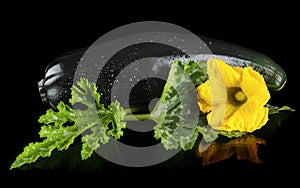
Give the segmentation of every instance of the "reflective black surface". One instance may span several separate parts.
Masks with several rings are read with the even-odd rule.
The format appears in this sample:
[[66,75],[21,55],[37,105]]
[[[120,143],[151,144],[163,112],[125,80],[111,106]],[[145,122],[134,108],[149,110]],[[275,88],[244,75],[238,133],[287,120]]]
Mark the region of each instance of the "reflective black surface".
[[[41,101],[37,87],[37,83],[43,76],[46,65],[54,58],[65,52],[87,46],[92,43],[103,34],[119,26],[135,21],[143,21],[133,17],[128,20],[118,21],[107,21],[98,26],[93,25],[88,28],[79,26],[86,20],[67,19],[63,21],[57,17],[41,22],[34,17],[29,17],[27,26],[14,28],[14,37],[7,56],[10,61],[16,63],[9,70],[13,72],[3,79],[8,84],[2,88],[11,100],[2,102],[10,105],[3,104],[6,114],[2,116],[5,120],[0,124],[4,127],[1,142],[2,146],[1,153],[1,180],[19,181],[24,179],[33,184],[38,179],[51,181],[56,185],[60,179],[74,183],[85,180],[110,182],[119,185],[132,184],[136,181],[142,181],[144,185],[149,183],[159,185],[158,181],[162,180],[166,183],[188,182],[199,183],[210,180],[211,183],[221,183],[223,179],[226,185],[237,184],[237,179],[242,179],[245,183],[252,182],[259,184],[259,181],[275,183],[279,181],[288,183],[295,180],[294,175],[299,169],[298,145],[299,131],[299,96],[297,92],[299,81],[297,49],[293,47],[297,42],[298,37],[293,25],[286,22],[279,16],[273,16],[279,11],[274,11],[271,16],[246,19],[243,23],[234,19],[236,15],[226,18],[220,18],[219,22],[215,20],[200,22],[195,17],[199,14],[193,15],[193,21],[170,19],[163,20],[172,22],[188,29],[195,33],[232,42],[258,51],[267,55],[276,61],[286,72],[288,82],[281,91],[272,93],[270,103],[278,106],[287,105],[295,108],[297,112],[277,114],[271,117],[268,125],[253,135],[260,139],[257,144],[257,155],[253,156],[255,160],[243,156],[241,160],[237,160],[237,154],[231,145],[231,155],[227,157],[222,156],[217,160],[207,165],[203,165],[203,160],[195,150],[180,153],[166,162],[153,166],[142,168],[133,168],[120,166],[107,161],[96,155],[85,161],[81,161],[78,148],[81,146],[74,144],[70,150],[55,153],[52,157],[43,159],[31,165],[27,165],[19,169],[9,170],[10,166],[17,156],[28,143],[39,140],[38,133],[40,126],[37,122],[38,117],[43,114],[49,106],[45,106]],[[221,139],[218,148],[222,148],[222,153],[227,150],[221,147],[230,141]],[[156,17],[150,20],[162,20]],[[286,28],[281,32],[277,28]],[[9,81],[17,78],[17,82]]]

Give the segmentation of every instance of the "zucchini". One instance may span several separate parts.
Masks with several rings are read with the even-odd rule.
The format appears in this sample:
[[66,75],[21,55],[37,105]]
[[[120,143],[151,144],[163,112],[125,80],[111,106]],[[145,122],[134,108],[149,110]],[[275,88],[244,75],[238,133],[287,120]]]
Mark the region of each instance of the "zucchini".
[[211,55],[219,58],[224,59],[224,61],[232,66],[238,66],[242,67],[251,66],[255,70],[259,72],[264,78],[269,89],[273,91],[277,91],[282,89],[287,81],[287,77],[285,71],[275,62],[269,57],[259,52],[237,45],[224,41],[210,38],[206,37],[200,37],[208,46],[214,55]]
[[[147,43],[141,43],[132,45],[121,50],[115,54],[108,61],[103,68],[100,73],[96,84],[98,91],[101,95],[101,103],[108,106],[111,102],[111,95],[110,95],[112,84],[116,77],[123,69],[125,67],[136,60],[149,57],[168,57],[181,56],[185,55],[182,51],[174,47],[168,45],[157,43],[149,42]],[[76,69],[81,59],[88,48],[82,48],[77,50],[65,53],[51,61],[45,69],[45,77],[38,82],[39,92],[43,102],[49,103],[52,109],[57,110],[56,107],[61,100],[68,105],[71,95],[71,91],[70,89],[73,83],[73,80]],[[152,99],[159,98],[163,87],[161,80],[154,78],[150,78],[138,84],[139,88],[135,88],[131,94],[130,104],[130,108],[134,108],[141,105],[144,107],[148,105]],[[152,91],[148,88],[157,88]],[[147,109],[144,109],[144,113],[147,113]],[[111,75],[115,75],[112,78]]]
[[[212,54],[195,54],[187,55],[178,49],[164,44],[154,43],[142,43],[133,45],[126,48],[115,54],[107,63],[109,66],[103,68],[104,72],[99,73],[99,78],[96,84],[101,89],[100,93],[104,94],[101,99],[104,104],[110,104],[110,93],[108,93],[112,86],[110,83],[115,78],[107,78],[105,71],[111,71],[112,68],[115,76],[126,66],[136,60],[147,57],[165,57],[171,60],[174,59],[181,59],[185,60],[189,59],[194,60],[207,60],[212,57],[222,59],[231,66],[239,66],[241,67],[250,66],[261,74],[264,78],[268,87],[272,91],[277,91],[283,88],[286,82],[287,78],[284,70],[270,58],[263,54],[228,42],[223,41],[201,36],[200,38],[202,39],[212,52]],[[57,104],[61,101],[68,103],[68,99],[70,98],[70,88],[72,85],[75,72],[78,65],[87,48],[84,48],[66,53],[56,58],[48,64],[45,70],[45,77],[41,79],[38,83],[39,92],[43,102],[48,102],[55,111]],[[148,104],[154,98],[159,98],[157,91],[153,91],[147,90],[147,92],[136,89],[137,96],[132,99],[139,103]],[[155,79],[150,81],[152,89],[161,91],[164,86],[160,83],[156,83]]]
[[47,66],[45,70],[45,77],[38,82],[38,87],[41,98],[44,103],[48,102],[52,109],[57,110],[56,107],[60,101],[66,102],[71,97],[71,93],[70,89],[73,83],[74,74],[76,70],[78,64],[81,58],[86,50],[86,48],[82,48],[75,51],[68,52],[56,58],[50,62]]

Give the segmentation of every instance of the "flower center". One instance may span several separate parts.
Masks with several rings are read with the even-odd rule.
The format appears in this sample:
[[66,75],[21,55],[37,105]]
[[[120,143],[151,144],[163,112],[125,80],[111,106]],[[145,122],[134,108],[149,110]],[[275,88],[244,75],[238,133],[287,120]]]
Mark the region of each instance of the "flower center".
[[234,96],[237,101],[242,102],[246,99],[246,98],[245,94],[241,91],[237,91]]
[[230,87],[232,88],[228,88],[228,100],[232,105],[239,106],[243,105],[247,100],[248,99],[246,95],[244,93],[240,87]]

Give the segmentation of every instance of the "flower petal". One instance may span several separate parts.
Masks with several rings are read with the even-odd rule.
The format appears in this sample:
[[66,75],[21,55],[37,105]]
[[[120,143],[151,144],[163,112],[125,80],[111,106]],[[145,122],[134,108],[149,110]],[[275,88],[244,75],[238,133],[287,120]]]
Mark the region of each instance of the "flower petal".
[[[239,67],[232,67],[224,62],[224,61],[217,59],[212,58],[208,60],[207,65],[207,70],[209,77],[210,80],[213,76],[213,78],[217,76],[222,76],[216,73],[217,71],[218,73],[220,69],[222,74],[223,79],[225,83],[226,87],[237,87],[239,86],[242,79],[241,78],[241,74],[242,76],[243,69]],[[220,80],[222,79],[217,79]]]
[[242,77],[241,88],[246,96],[247,96],[249,101],[247,102],[251,102],[256,103],[257,106],[263,106],[267,103],[270,98],[270,95],[267,87],[263,77],[257,72],[252,69],[251,67],[246,67],[248,68],[244,68],[244,72]]
[[268,120],[268,108],[263,107],[259,107],[255,105],[251,105],[251,103],[246,103],[240,107],[229,119],[224,120],[222,127],[220,127],[220,130],[230,131],[237,130],[244,132],[252,132],[256,130],[261,128],[264,124],[265,125]]
[[[207,63],[207,68],[208,80],[197,88],[200,110],[204,112],[208,112],[207,117],[208,122],[211,127],[218,130],[231,131],[237,130],[244,132],[252,132],[262,127],[268,120],[268,108],[263,107],[271,97],[263,77],[257,72],[250,67],[243,68],[239,67],[232,67],[221,60],[215,59],[209,59]],[[236,94],[228,91],[233,88],[239,88],[245,95],[247,100],[239,105],[238,105],[229,101],[230,95]]]
[[231,118],[234,114],[235,113],[238,111],[239,107],[240,106],[236,106],[229,103],[227,103],[226,108],[226,112],[224,118],[225,119],[227,119]]
[[201,111],[205,113],[210,111],[211,109],[212,101],[211,97],[211,93],[208,80],[207,82],[206,80],[205,82],[197,87],[197,90],[199,102],[198,103]]
[[[208,124],[213,128],[217,130],[225,130],[230,128],[226,128],[222,127],[224,124],[224,120],[231,118],[234,114],[234,113],[238,111],[239,107],[233,105],[227,104],[223,105],[219,104],[221,105],[215,105],[212,111],[207,116]],[[221,123],[223,124],[221,127]],[[225,115],[224,113],[225,110]]]

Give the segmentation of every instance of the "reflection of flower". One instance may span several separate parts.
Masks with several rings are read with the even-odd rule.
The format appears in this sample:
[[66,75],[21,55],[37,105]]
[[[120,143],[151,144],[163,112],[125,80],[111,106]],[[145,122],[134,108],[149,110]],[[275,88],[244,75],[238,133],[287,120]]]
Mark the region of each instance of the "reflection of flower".
[[[244,132],[251,132],[262,127],[268,120],[268,108],[264,107],[270,98],[270,95],[263,77],[257,72],[250,67],[243,68],[239,67],[232,67],[228,65],[223,61],[218,59],[209,59],[207,63],[207,71],[209,79],[202,84],[197,88],[200,110],[205,113],[208,113],[207,118],[208,122],[214,129],[226,131],[231,131],[236,130]],[[212,101],[211,83],[210,80],[220,80],[220,77],[224,85],[222,89],[221,90],[225,91],[225,97]],[[211,123],[212,106],[217,112],[221,108],[225,108],[224,118],[222,118],[221,124],[215,124]],[[222,87],[222,84],[221,86],[217,84],[217,87]],[[226,90],[223,89],[225,86]]]
[[202,158],[202,161],[203,165],[209,165],[227,159],[235,154],[238,160],[248,160],[254,163],[261,163],[261,160],[258,158],[257,153],[258,144],[265,144],[264,140],[255,136],[251,134],[250,134],[239,138],[228,141],[230,142],[225,143],[221,143],[213,142],[208,148],[203,151],[202,147],[204,147],[200,144],[198,145],[198,149],[196,152],[198,156]]

